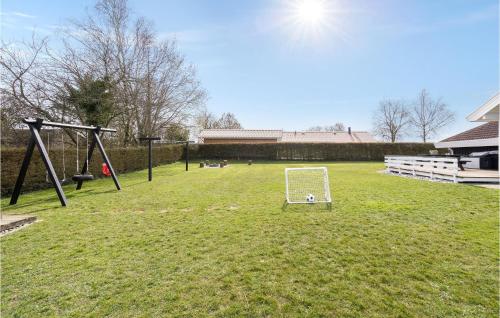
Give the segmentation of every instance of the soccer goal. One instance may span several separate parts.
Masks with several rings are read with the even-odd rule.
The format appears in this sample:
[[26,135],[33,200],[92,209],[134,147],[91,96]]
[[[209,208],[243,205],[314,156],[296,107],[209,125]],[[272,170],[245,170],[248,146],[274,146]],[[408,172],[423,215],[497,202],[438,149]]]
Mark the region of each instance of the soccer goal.
[[328,174],[327,167],[311,167],[307,168],[285,168],[286,190],[286,202],[290,204],[303,203],[326,203],[330,206],[332,201],[330,193]]

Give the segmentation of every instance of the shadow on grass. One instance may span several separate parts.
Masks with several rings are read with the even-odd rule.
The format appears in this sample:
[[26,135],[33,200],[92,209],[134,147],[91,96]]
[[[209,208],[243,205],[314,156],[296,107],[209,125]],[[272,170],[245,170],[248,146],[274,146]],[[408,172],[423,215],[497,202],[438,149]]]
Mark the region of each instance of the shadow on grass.
[[[10,201],[10,197],[5,199],[9,199],[1,207],[3,211],[15,211],[21,209],[26,208],[37,205],[44,204],[50,204],[54,203],[55,206],[51,206],[41,209],[29,211],[32,212],[38,212],[55,208],[62,207],[56,193],[53,193],[47,193],[47,197],[41,198],[36,196],[35,198],[27,196],[23,198],[23,193],[19,198],[20,203],[14,205],[10,205],[8,202]],[[65,195],[68,200],[76,198],[84,198],[93,195],[104,194],[119,191],[114,188],[112,189],[97,191],[94,189],[84,189],[80,190],[72,189],[65,189]]]
[[303,213],[306,212],[332,212],[332,203],[327,203],[305,204],[290,204],[285,200],[281,208],[283,212]]
[[144,181],[139,181],[131,183],[127,183],[126,186],[129,187],[133,187],[141,185],[150,182],[147,180],[142,180]]

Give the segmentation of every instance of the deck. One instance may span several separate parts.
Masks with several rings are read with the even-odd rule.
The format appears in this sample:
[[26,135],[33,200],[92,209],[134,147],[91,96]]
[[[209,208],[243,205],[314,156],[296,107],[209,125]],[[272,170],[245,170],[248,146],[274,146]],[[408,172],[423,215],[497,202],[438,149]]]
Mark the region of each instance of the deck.
[[497,183],[500,181],[499,172],[494,170],[472,169],[466,169],[463,171],[459,171],[457,176],[458,182],[478,182]]

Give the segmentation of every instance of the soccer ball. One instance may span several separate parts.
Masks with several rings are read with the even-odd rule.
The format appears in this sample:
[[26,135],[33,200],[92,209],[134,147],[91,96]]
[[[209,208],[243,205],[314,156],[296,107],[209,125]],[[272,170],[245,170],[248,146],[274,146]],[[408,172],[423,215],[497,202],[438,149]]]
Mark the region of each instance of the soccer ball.
[[306,202],[309,203],[314,203],[315,199],[315,196],[312,194],[308,194],[306,197]]

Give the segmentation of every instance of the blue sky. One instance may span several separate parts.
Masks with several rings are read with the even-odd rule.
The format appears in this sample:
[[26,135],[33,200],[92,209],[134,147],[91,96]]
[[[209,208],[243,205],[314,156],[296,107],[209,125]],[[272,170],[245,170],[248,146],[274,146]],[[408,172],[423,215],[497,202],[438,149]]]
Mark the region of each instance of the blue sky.
[[[371,130],[371,116],[382,98],[401,98],[411,101],[423,87],[435,97],[441,97],[457,115],[457,122],[441,131],[437,139],[476,125],[465,120],[467,115],[499,90],[499,34],[498,19],[499,9],[497,0],[332,0],[327,3],[326,23],[315,30],[302,30],[290,21],[290,1],[278,0],[262,0],[244,1],[224,0],[214,1],[192,0],[163,1],[131,0],[130,4],[135,14],[144,16],[154,23],[156,30],[161,38],[176,38],[181,50],[198,69],[200,79],[209,93],[208,109],[218,114],[228,111],[235,113],[245,128],[280,128],[298,131],[316,125],[327,125],[340,121],[356,130]],[[82,17],[94,1],[73,1],[1,0],[2,37],[6,39],[19,39],[30,36],[33,28],[42,35],[51,35],[56,27],[69,19]]]

